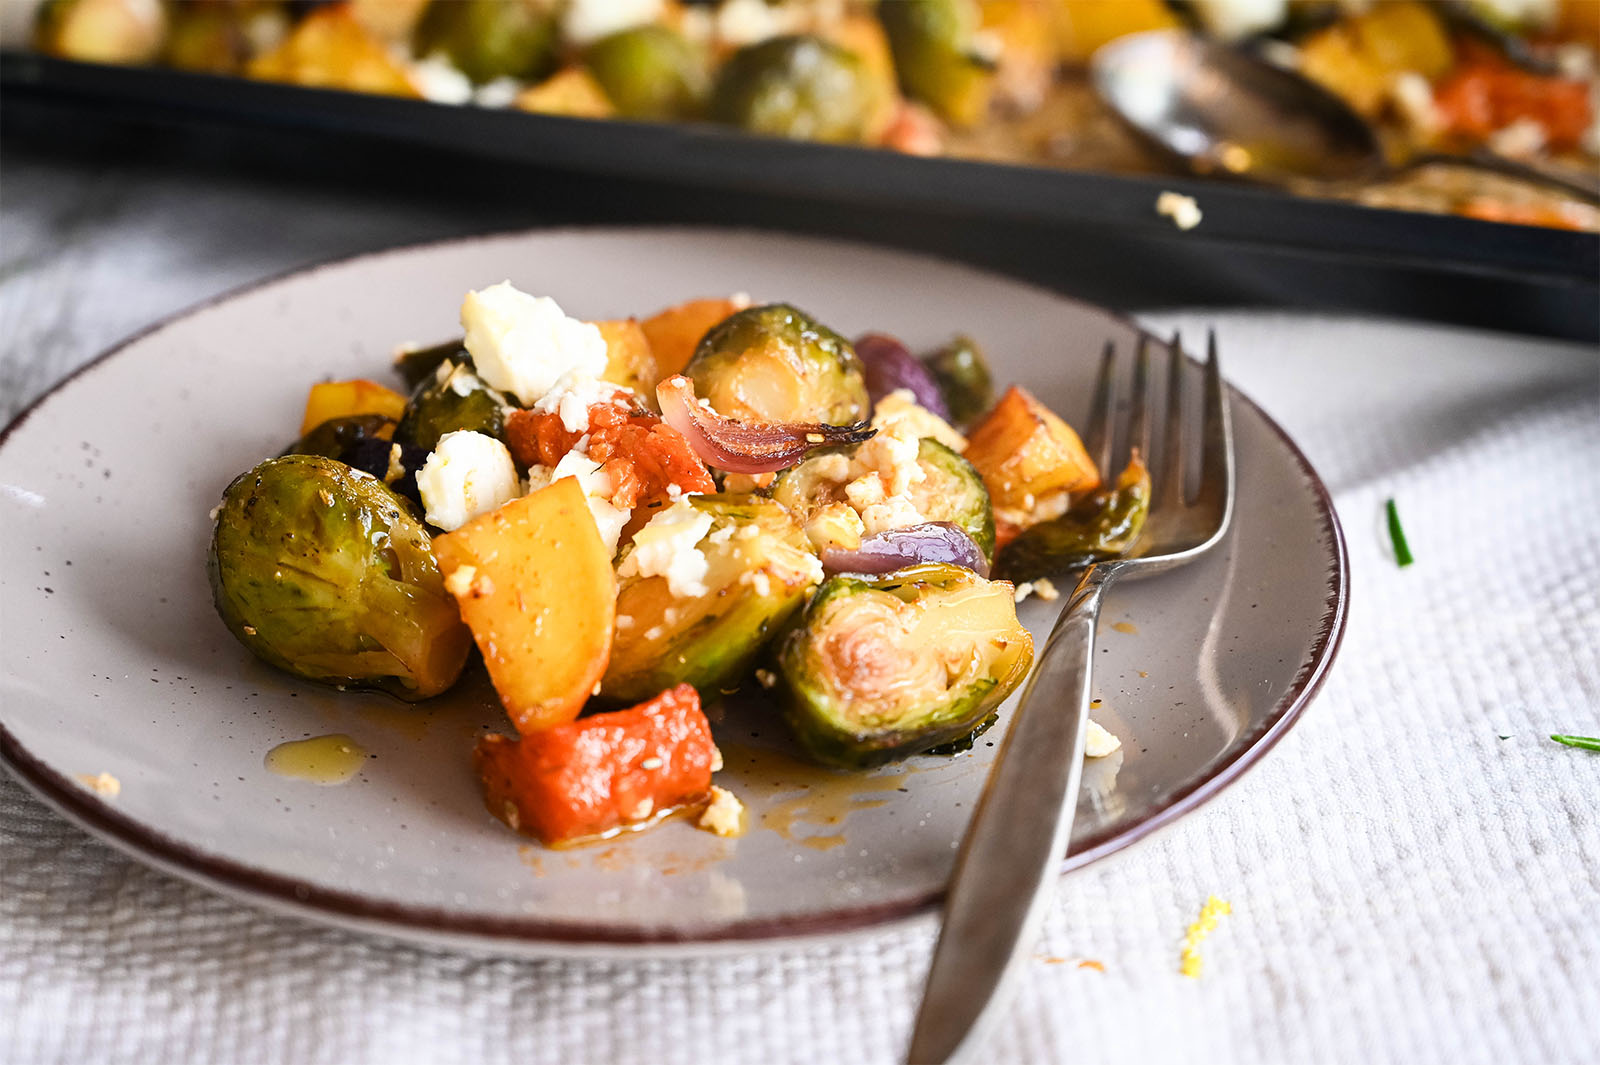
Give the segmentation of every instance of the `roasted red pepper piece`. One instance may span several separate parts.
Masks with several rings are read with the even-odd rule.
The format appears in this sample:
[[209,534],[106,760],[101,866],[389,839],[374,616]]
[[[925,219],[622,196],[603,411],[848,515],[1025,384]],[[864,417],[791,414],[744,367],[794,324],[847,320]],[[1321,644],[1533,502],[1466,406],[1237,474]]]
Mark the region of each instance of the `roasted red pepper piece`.
[[515,740],[501,735],[484,736],[475,752],[475,764],[484,785],[487,809],[514,829],[551,845],[577,842],[656,818],[663,811],[704,800],[710,792],[712,769],[718,755],[695,688],[684,683],[630,709],[595,714]]

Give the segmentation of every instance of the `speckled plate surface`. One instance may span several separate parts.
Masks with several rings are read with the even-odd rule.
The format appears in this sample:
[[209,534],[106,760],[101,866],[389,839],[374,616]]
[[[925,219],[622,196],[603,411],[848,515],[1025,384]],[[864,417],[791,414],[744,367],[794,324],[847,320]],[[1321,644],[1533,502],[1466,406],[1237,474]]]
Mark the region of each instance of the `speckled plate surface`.
[[[919,758],[873,775],[829,775],[798,763],[762,689],[732,702],[716,727],[729,764],[720,779],[750,806],[749,833],[726,841],[674,821],[646,834],[567,852],[531,847],[484,813],[467,758],[474,735],[506,723],[481,676],[423,708],[301,684],[264,666],[239,647],[214,615],[202,565],[212,507],[231,478],[294,437],[309,382],[330,377],[384,377],[395,345],[451,337],[462,293],[506,278],[586,319],[642,315],[685,298],[739,291],[798,304],[848,336],[872,329],[900,334],[915,350],[965,330],[986,344],[998,382],[1021,382],[1070,420],[1082,423],[1098,352],[1107,338],[1131,346],[1138,334],[1131,322],[1040,289],[930,258],[835,242],[739,231],[673,230],[546,230],[403,249],[311,269],[242,291],[155,326],[71,377],[12,423],[0,442],[0,760],[33,791],[91,832],[166,870],[253,901],[361,929],[439,945],[522,954],[703,950],[866,928],[933,909],[998,737],[986,735],[968,755]],[[1330,666],[1343,628],[1348,580],[1342,538],[1325,490],[1293,444],[1261,410],[1232,393],[1241,489],[1232,534],[1214,555],[1174,574],[1117,586],[1106,600],[1095,682],[1099,720],[1124,740],[1123,750],[1088,767],[1067,868],[1107,855],[1195,808],[1233,779],[1292,725]],[[352,780],[331,787],[278,775],[264,761],[279,743],[335,733],[348,735],[370,754]],[[1021,611],[1036,634],[1048,628],[1055,609],[1032,600]],[[106,772],[121,784],[115,798],[102,797],[80,780]]]

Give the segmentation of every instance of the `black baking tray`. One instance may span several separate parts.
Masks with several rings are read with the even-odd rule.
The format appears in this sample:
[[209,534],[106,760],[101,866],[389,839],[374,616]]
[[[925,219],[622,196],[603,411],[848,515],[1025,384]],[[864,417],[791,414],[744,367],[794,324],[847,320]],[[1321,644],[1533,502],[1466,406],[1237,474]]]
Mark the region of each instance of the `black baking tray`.
[[[380,169],[391,159],[447,188],[484,160],[501,172],[553,175],[612,218],[725,222],[824,232],[887,242],[972,260],[1123,310],[1178,304],[1259,305],[1385,313],[1589,341],[1600,341],[1600,236],[1307,199],[1271,190],[1171,176],[1118,176],[962,160],[912,157],[888,151],[759,138],[715,126],[584,120],[337,92],[148,68],[109,67],[0,50],[0,132],[88,123],[145,122],[197,131],[211,145],[230,135],[315,170],[352,151]],[[1199,227],[1182,232],[1153,209],[1158,192],[1169,189],[1196,197],[1205,215]]]

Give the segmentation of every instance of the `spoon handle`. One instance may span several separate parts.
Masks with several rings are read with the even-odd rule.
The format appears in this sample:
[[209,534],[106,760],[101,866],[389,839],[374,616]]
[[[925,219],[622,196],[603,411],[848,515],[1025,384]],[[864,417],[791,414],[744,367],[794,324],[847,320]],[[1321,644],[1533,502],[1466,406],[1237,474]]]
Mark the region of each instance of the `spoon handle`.
[[1449,165],[1492,172],[1557,189],[1595,204],[1600,204],[1600,171],[1592,172],[1564,166],[1511,159],[1485,149],[1478,149],[1467,155],[1453,155],[1438,153],[1425,153],[1411,158],[1399,169],[1408,171],[1431,165]]
[[944,908],[943,921],[908,1052],[911,1065],[935,1065],[972,1052],[1003,1001],[1003,990],[1029,948],[1068,842],[1081,776],[1096,626],[1103,590],[1117,570],[1113,564],[1088,567],[1058,618],[1018,704],[958,852]]

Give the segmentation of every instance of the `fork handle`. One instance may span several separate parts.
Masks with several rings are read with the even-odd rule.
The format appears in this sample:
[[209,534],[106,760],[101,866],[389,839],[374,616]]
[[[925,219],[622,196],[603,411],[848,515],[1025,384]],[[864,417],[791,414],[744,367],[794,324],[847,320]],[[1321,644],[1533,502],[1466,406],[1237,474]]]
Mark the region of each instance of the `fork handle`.
[[1030,950],[1045,901],[1069,839],[1081,775],[1095,637],[1102,592],[1117,570],[1113,563],[1089,566],[1059,615],[1021,697],[959,849],[947,893],[942,925],[907,1054],[911,1065],[942,1064],[975,1047],[996,1013],[1019,958]]

